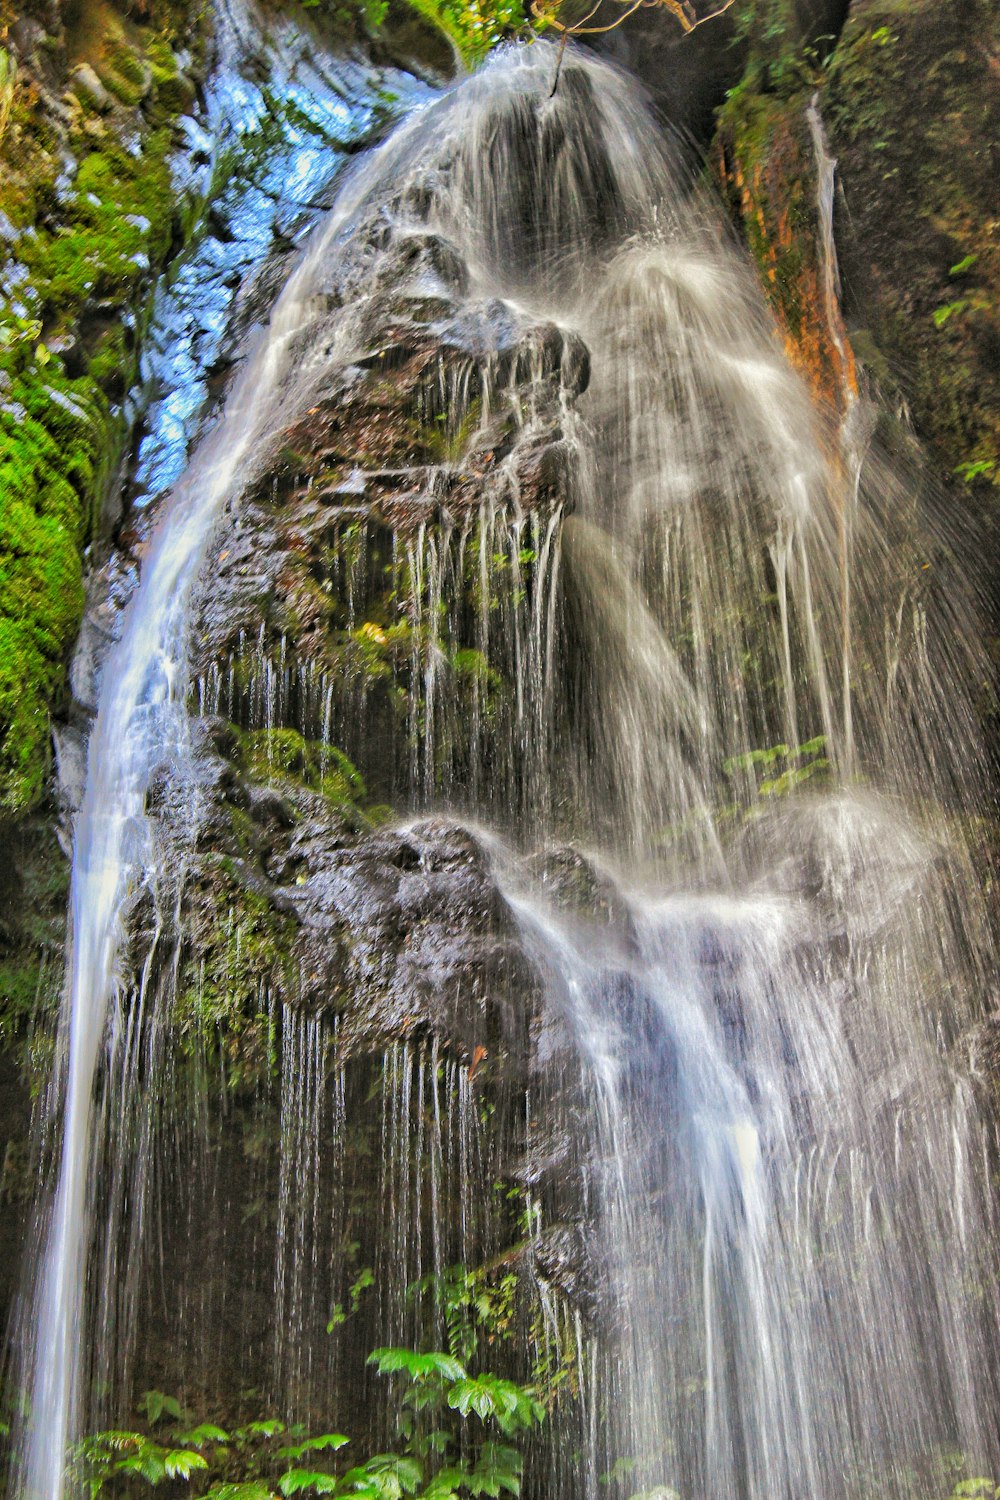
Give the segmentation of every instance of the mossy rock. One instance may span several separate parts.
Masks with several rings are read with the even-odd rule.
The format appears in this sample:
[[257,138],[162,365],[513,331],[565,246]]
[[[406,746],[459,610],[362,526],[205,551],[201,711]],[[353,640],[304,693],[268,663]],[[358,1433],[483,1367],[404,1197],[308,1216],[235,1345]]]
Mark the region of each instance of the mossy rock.
[[1000,49],[1000,14],[990,0],[969,0],[944,8],[932,0],[864,0],[856,5],[829,67],[822,105],[839,167],[845,211],[836,222],[849,316],[871,332],[922,436],[928,438],[943,471],[1000,484],[1000,245],[996,221],[996,143],[1000,136],[1000,89],[995,65]]
[[[189,27],[188,9],[180,3],[153,28],[141,26],[97,0],[76,14],[62,50],[71,91],[57,111],[42,80],[20,65],[7,92],[0,155],[0,211],[15,232],[8,280],[17,293],[0,307],[0,814],[25,813],[42,797],[49,768],[50,714],[60,703],[67,659],[83,613],[82,550],[92,533],[126,425],[111,403],[122,400],[136,370],[136,349],[123,320],[142,306],[156,269],[165,262],[175,239],[175,194],[168,161],[175,115],[190,102],[192,86],[180,77],[170,38]],[[69,192],[63,184],[67,146],[75,155],[76,169]],[[52,350],[71,350],[72,367]]]
[[762,92],[760,71],[752,64],[746,79],[720,112],[715,147],[715,166],[733,215],[756,265],[790,359],[804,375],[819,400],[839,412],[857,387],[853,355],[838,318],[832,327],[827,316],[824,297],[814,153],[806,112],[810,93],[800,88],[800,74],[789,67],[783,78],[791,91]]

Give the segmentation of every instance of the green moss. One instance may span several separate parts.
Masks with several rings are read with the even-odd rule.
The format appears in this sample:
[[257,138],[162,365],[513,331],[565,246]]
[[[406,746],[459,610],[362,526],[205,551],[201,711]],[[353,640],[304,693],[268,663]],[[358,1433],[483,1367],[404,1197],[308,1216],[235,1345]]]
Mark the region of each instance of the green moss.
[[138,56],[126,43],[122,42],[110,50],[110,54],[99,68],[99,78],[111,94],[126,106],[135,107],[143,100],[151,85],[151,75]]
[[[95,300],[122,310],[139,306],[155,270],[169,254],[174,232],[174,194],[168,162],[172,120],[190,96],[190,85],[181,82],[167,32],[137,29],[117,17],[97,37],[99,75],[121,105],[131,110],[125,135],[141,130],[144,149],[133,155],[85,100],[75,105],[70,140],[79,162],[70,203],[56,201],[54,184],[62,169],[61,146],[30,78],[18,78],[6,101],[7,123],[0,149],[0,211],[28,230],[16,244],[18,303],[0,306],[0,811],[24,813],[42,795],[49,765],[49,714],[63,690],[66,659],[78,627],[83,604],[81,552],[94,521],[123,427],[109,403],[123,397],[136,363],[118,318],[87,348],[84,374],[71,377],[45,344],[46,330],[71,331]],[[148,116],[143,118],[134,106],[149,96]]]
[[367,802],[368,794],[364,779],[349,758],[337,748],[307,740],[296,730],[289,728],[277,728],[240,735],[240,754],[243,767],[256,780],[264,782],[287,778],[318,792],[339,807],[356,811],[362,810]]
[[0,413],[0,657],[0,810],[25,811],[41,794],[48,763],[49,708],[62,686],[66,654],[76,631],[83,605],[81,545],[99,482],[108,432],[107,411],[90,381],[68,379],[55,360],[39,366],[35,353],[26,368],[13,371],[8,408]]
[[173,190],[167,160],[170,144],[170,130],[162,128],[149,136],[142,158],[134,158],[116,146],[90,152],[81,163],[76,179],[74,199],[66,222],[53,231],[42,230],[23,244],[22,256],[47,317],[79,311],[88,299],[114,298],[126,303],[147,280],[152,263],[162,261],[171,240]]
[[222,857],[218,862],[203,906],[209,921],[198,928],[197,952],[187,952],[181,966],[173,1022],[177,1030],[182,1054],[195,1063],[204,1063],[207,1057],[221,1055],[228,1087],[234,1091],[256,1084],[268,1073],[273,1056],[269,1002],[271,989],[293,994],[297,976],[291,952],[296,922],[276,910],[263,896],[248,887],[234,861]]

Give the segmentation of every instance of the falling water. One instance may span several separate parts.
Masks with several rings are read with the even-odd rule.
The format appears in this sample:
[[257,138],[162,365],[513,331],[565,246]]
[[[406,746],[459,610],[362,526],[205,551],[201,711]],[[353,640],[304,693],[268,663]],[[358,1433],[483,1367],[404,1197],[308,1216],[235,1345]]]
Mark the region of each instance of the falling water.
[[[586,1175],[614,1387],[587,1398],[588,1474],[627,1460],[639,1488],[726,1500],[906,1492],[905,1469],[948,1447],[995,1468],[997,1320],[992,1123],[980,1113],[967,1048],[994,975],[990,943],[965,838],[981,802],[974,694],[982,678],[973,622],[907,475],[882,457],[870,420],[846,433],[816,408],[783,357],[751,277],[686,179],[628,81],[605,65],[570,54],[553,95],[555,51],[543,45],[508,52],[410,120],[356,168],[281,294],[212,433],[168,503],[120,646],[107,667],[76,836],[63,1151],[39,1300],[27,1495],[60,1500],[64,1442],[75,1433],[91,1187],[93,1093],[130,905],[157,877],[158,840],[145,794],[165,767],[195,801],[186,711],[189,602],[216,523],[266,465],[269,435],[352,365],[377,277],[383,223],[442,235],[468,262],[473,297],[551,320],[590,350],[591,385],[577,403],[563,390],[562,436],[573,451],[564,506],[532,522],[542,577],[533,594],[510,567],[505,649],[518,697],[502,798],[490,794],[485,755],[458,756],[438,774],[446,701],[432,653],[411,660],[406,799],[478,808],[524,846],[560,832],[597,847],[607,911],[561,907],[532,882],[518,852],[495,853],[498,877],[545,988],[549,1018],[569,1037],[582,1101],[581,1171]],[[276,1291],[288,1323],[274,1357],[291,1386],[308,1378],[294,1346],[308,1301],[327,1077],[321,1023],[287,1019]],[[381,1179],[400,1238],[383,1253],[411,1271],[442,1265],[438,1219],[424,1220],[441,1182],[439,1074],[399,1047],[384,1059]],[[287,660],[263,635],[247,639],[257,678],[213,664],[198,683],[199,706],[265,727],[308,714],[326,741],[339,734],[345,684]],[[411,614],[437,620],[466,564],[474,527],[441,523],[395,539]],[[447,1091],[459,1099],[456,1171],[474,1180],[475,1118],[455,1064]],[[480,546],[499,526],[517,558],[526,517],[510,494],[478,520]],[[503,382],[485,355],[480,378],[487,408]],[[474,639],[488,656],[500,650],[488,610]],[[385,1304],[386,1329],[407,1336],[405,1305]],[[546,794],[523,797],[516,783],[534,767]],[[483,1248],[460,1221],[457,1254]],[[473,702],[464,731],[475,745],[483,731]],[[346,566],[344,591],[364,582]]]
[[[71,943],[64,1015],[66,1077],[61,1157],[44,1262],[38,1279],[36,1361],[25,1467],[27,1494],[57,1498],[63,1493],[64,1452],[75,1431],[86,1261],[91,1231],[89,1209],[94,1083],[111,1003],[116,991],[125,914],[146,882],[155,883],[155,841],[144,803],[153,775],[167,769],[182,777],[189,763],[186,654],[189,600],[214,526],[224,505],[238,493],[250,475],[261,443],[275,424],[297,337],[308,317],[317,279],[331,250],[370,187],[365,173],[352,178],[288,282],[235,385],[222,418],[171,496],[145,565],[142,583],[130,607],[121,641],[104,667],[99,712],[90,738],[86,790],[75,828],[71,899]],[[404,147],[412,123],[376,154],[389,164]]]

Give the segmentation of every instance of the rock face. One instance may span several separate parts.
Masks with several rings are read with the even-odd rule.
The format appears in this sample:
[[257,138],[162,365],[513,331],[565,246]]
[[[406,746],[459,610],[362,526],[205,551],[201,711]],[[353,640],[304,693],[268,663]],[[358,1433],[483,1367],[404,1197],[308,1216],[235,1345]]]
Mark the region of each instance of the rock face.
[[903,399],[919,435],[928,441],[940,477],[984,486],[1000,477],[996,428],[999,325],[997,321],[998,252],[994,221],[1000,32],[995,7],[975,1],[945,10],[926,0],[855,0],[834,48],[822,59],[802,46],[792,18],[777,5],[775,26],[758,38],[742,81],[721,112],[716,145],[718,170],[793,355],[835,407],[853,373],[816,319],[822,248],[817,212],[816,154],[805,115],[813,99],[838,165],[834,223],[850,349],[889,398]]
[[[194,1118],[203,1132],[179,1149],[177,1173],[157,1185],[169,1229],[156,1253],[171,1288],[163,1309],[144,1310],[141,1271],[119,1301],[94,1360],[111,1364],[110,1410],[120,1406],[133,1380],[168,1391],[196,1379],[207,1405],[232,1412],[239,1390],[253,1385],[279,1410],[318,1420],[332,1388],[355,1432],[383,1440],[365,1396],[364,1354],[377,1342],[438,1343],[442,1278],[471,1277],[488,1303],[502,1285],[510,1331],[497,1361],[522,1378],[543,1355],[542,1283],[566,1330],[587,1300],[577,1156],[568,1124],[529,1106],[541,1073],[564,1067],[566,1097],[574,1090],[571,1053],[540,1013],[540,985],[503,892],[504,855],[484,833],[433,812],[441,800],[528,810],[545,788],[524,766],[543,700],[544,631],[551,628],[551,558],[558,519],[573,503],[572,410],[589,377],[588,353],[576,335],[483,292],[458,246],[428,224],[428,206],[410,184],[408,198],[363,205],[345,251],[323,261],[262,441],[214,539],[195,614],[194,779],[186,788],[164,780],[149,796],[162,841],[162,888],[138,895],[130,917],[130,1015],[149,1003],[165,1019],[162,1053],[151,1056],[152,1131],[160,1141]],[[111,1205],[126,1203],[129,1138],[113,1120],[104,1146]],[[184,1296],[200,1278],[203,1315],[218,1341],[206,1357]],[[532,1201],[558,1177],[560,1214],[542,1235]],[[401,827],[386,804],[428,811]],[[420,1312],[411,1287],[423,1284],[438,1313]],[[255,1256],[233,1234],[238,1224],[253,1225]],[[211,1272],[194,1226],[210,1223]],[[572,1333],[545,1357],[572,1361]],[[245,1318],[230,1328],[225,1312],[239,1297]],[[283,267],[261,281],[277,296]],[[103,1254],[114,1257],[115,1211]]]
[[[501,1252],[524,1262],[524,1318],[535,1317],[520,1204],[493,1203],[523,1148],[537,988],[481,841],[458,824],[432,819],[390,830],[383,799],[419,782],[430,804],[444,777],[475,759],[485,777],[497,770],[480,746],[450,746],[451,723],[480,717],[483,744],[514,716],[511,663],[493,648],[531,613],[536,565],[555,511],[570,502],[570,467],[559,423],[588,378],[586,350],[558,327],[471,292],[469,270],[446,239],[421,229],[401,233],[375,214],[349,280],[329,284],[305,354],[313,375],[291,390],[245,499],[222,531],[197,630],[202,706],[196,788],[151,790],[182,830],[192,821],[177,799],[190,791],[199,808],[197,841],[166,844],[164,889],[136,892],[123,1017],[139,1017],[148,998],[171,1008],[138,1062],[139,1093],[120,1092],[106,1114],[100,1221],[109,1227],[94,1269],[112,1291],[94,1370],[109,1356],[106,1413],[127,1414],[133,1376],[166,1391],[192,1380],[206,1398],[233,1409],[248,1371],[259,1377],[257,1398],[306,1408],[323,1382],[303,1383],[290,1347],[327,1357],[332,1304],[357,1312],[351,1290],[367,1267],[379,1270],[379,1305],[360,1318],[347,1381],[364,1388],[364,1354],[387,1335],[415,1339],[404,1309],[407,1282]],[[78,760],[100,661],[131,591],[153,500],[221,385],[242,337],[267,310],[287,270],[286,249],[321,207],[338,157],[377,130],[387,114],[371,73],[352,63],[333,91],[343,136],[334,143],[320,118],[306,171],[286,172],[272,94],[260,91],[269,158],[250,162],[242,196],[226,187],[192,259],[179,267],[174,323],[157,307],[143,360],[154,398],[125,493],[136,501],[94,593],[103,593],[74,675],[75,721],[59,741],[65,767]],[[43,1163],[28,1162],[28,1112],[50,1059],[59,996],[66,867],[48,821],[21,825],[19,880],[0,870],[0,1020],[5,1050],[3,1202],[25,1208]],[[50,323],[45,283],[18,370],[54,390],[44,398],[67,425],[63,385],[84,382],[104,418],[132,382],[138,339],[123,354],[122,307],[142,297],[177,224],[172,213],[139,212],[121,232],[143,260],[99,309],[87,286]],[[309,1129],[329,1127],[338,1089],[351,1093],[350,1164],[325,1168],[324,1187],[346,1204],[341,1229],[301,1229],[329,1268],[299,1305],[307,1268],[289,1251],[305,1137],[281,1121],[313,1063],[320,1068]],[[147,1129],[184,1143],[149,1188],[171,1226],[153,1259],[170,1284],[166,1316],[145,1306],[144,1255],[122,1276],[115,1241],[137,1188],[121,1164]],[[21,742],[33,779],[19,807],[41,792],[49,721],[81,605],[79,509],[102,492],[103,480],[82,461],[64,537],[74,588],[54,577],[58,548],[44,562],[68,614],[57,640],[39,607],[16,622],[42,634],[52,662],[32,743]],[[134,125],[138,140],[168,90],[135,66],[136,99],[119,99],[103,61],[65,58],[89,142]],[[379,1191],[428,1193],[421,1133],[434,1095],[440,1203],[423,1211],[424,1251],[393,1245],[379,1206]],[[72,201],[97,234],[119,179],[104,175],[104,153],[87,149],[90,175]],[[350,362],[322,358],[323,341],[364,284],[367,300]],[[197,1284],[222,1331],[234,1299],[245,1292],[246,1317],[209,1356],[189,1298]],[[458,580],[449,621],[438,618],[447,558]],[[157,384],[177,381],[185,401],[158,409]],[[287,110],[297,140],[311,141],[297,95]],[[238,308],[228,346],[219,329],[233,300]],[[24,1228],[10,1213],[11,1269]],[[480,1127],[487,1107],[499,1117],[495,1143]],[[208,140],[187,120],[193,160]],[[232,1232],[252,1224],[257,1255]],[[216,1268],[206,1272],[206,1243],[217,1247]],[[130,45],[146,34],[122,20]],[[65,242],[54,218],[45,241]],[[293,1339],[283,1325],[310,1316]],[[192,102],[178,81],[177,109]],[[202,286],[184,289],[199,264]]]
[[99,0],[69,18],[57,6],[19,15],[7,35],[0,88],[0,215],[5,251],[0,283],[0,339],[4,353],[0,384],[0,494],[4,501],[0,545],[0,818],[20,815],[37,803],[45,788],[49,759],[49,711],[61,698],[66,660],[83,608],[81,549],[90,540],[127,424],[120,405],[137,372],[137,323],[153,274],[166,262],[181,227],[169,164],[175,122],[194,104],[201,37],[197,16],[181,0],[138,22]]
[[854,5],[832,63],[822,103],[842,184],[836,223],[845,287],[845,308],[856,347],[905,399],[918,432],[929,440],[941,470],[969,481],[1000,483],[1000,249],[997,226],[997,175],[1000,165],[1000,21],[995,6],[971,1],[945,9],[922,0],[903,5],[864,0]]
[[[247,943],[245,979],[264,979],[306,1012],[338,1018],[343,1049],[369,1053],[401,1039],[417,1043],[435,1034],[468,1061],[480,1047],[525,1063],[534,979],[519,952],[511,916],[496,887],[484,849],[471,832],[443,818],[424,819],[404,828],[378,827],[347,796],[338,801],[331,777],[319,778],[320,791],[275,764],[265,785],[253,778],[268,774],[267,757],[240,755],[231,726],[217,720],[204,726],[228,757],[208,748],[202,760],[203,792],[211,788],[209,812],[199,831],[192,873],[186,885],[180,925],[184,946],[181,984],[196,985],[202,966],[218,952],[217,930],[245,895],[255,908],[265,960]],[[234,1010],[243,997],[241,975],[229,988]]]
[[552,542],[557,521],[573,504],[573,451],[564,429],[589,378],[589,355],[577,335],[478,290],[459,247],[425,224],[426,204],[393,201],[369,209],[311,298],[314,314],[298,337],[289,376],[275,396],[275,417],[244,493],[220,526],[199,602],[195,636],[200,705],[250,732],[282,725],[346,753],[378,800],[412,808],[465,788],[474,806],[494,801],[504,814],[540,793],[541,767],[521,773],[515,742],[530,714],[542,712],[543,634],[552,629]]
[[[574,498],[571,422],[589,376],[587,351],[574,335],[477,289],[473,267],[415,202],[376,205],[356,229],[355,251],[322,284],[270,437],[217,534],[194,629],[194,785],[162,788],[165,887],[158,906],[141,891],[130,914],[131,971],[122,1015],[156,1015],[148,1056],[131,1057],[134,1115],[107,1115],[105,1284],[117,1288],[116,1235],[138,1183],[112,1166],[138,1138],[141,1095],[157,1100],[141,1127],[169,1142],[154,1189],[166,1230],[123,1281],[94,1358],[116,1351],[108,1403],[119,1414],[134,1379],[225,1415],[266,1404],[314,1420],[331,1387],[344,1397],[344,1425],[359,1435],[372,1420],[363,1359],[374,1342],[439,1343],[444,1336],[439,1289],[456,1265],[490,1308],[476,1328],[517,1376],[533,1375],[532,1360],[573,1384],[573,1314],[596,1315],[595,1270],[588,1258],[573,1049],[542,1003],[505,889],[505,859],[485,834],[433,809],[464,786],[478,807],[514,809],[526,827],[547,791],[545,764],[525,766],[524,742],[545,747],[543,671],[551,626],[552,535]],[[876,144],[897,103],[860,107],[873,78],[892,99],[904,98],[908,30],[931,13],[913,6],[859,5],[825,70],[821,101],[849,205],[871,232],[840,233],[853,333],[869,307],[878,354],[863,351],[877,377],[936,337],[954,358],[961,422],[950,425],[913,389],[913,416],[953,469],[962,443],[991,476],[991,416],[970,395],[990,386],[992,255],[979,150],[990,112],[964,123],[976,162],[917,233],[921,275],[879,222],[881,192],[899,193],[898,219],[926,185]],[[816,142],[805,111],[821,78],[813,55],[764,70],[759,56],[721,121],[714,159],[793,356],[839,415],[855,387],[847,325],[827,317]],[[630,933],[613,886],[574,847],[543,851],[521,870],[558,902]],[[60,382],[81,358],[106,410],[123,377],[92,362],[115,344],[90,299],[45,336]],[[128,105],[93,63],[75,63],[71,86],[92,138],[160,96],[141,68]],[[229,346],[214,344],[219,377],[282,284],[289,264],[279,251],[245,285]],[[43,988],[20,927],[2,932],[23,1007]],[[802,5],[795,37],[843,19],[833,5]],[[720,85],[697,66],[689,87],[701,110]],[[1,1188],[10,1200],[23,1191],[15,1152]],[[424,809],[412,824],[394,827],[390,804]],[[954,85],[957,56],[938,75],[920,42],[920,64]],[[154,1262],[163,1294],[149,1306],[144,1291]],[[59,677],[70,621],[51,652]],[[24,351],[40,381],[34,329]],[[554,1220],[539,1229],[537,1204],[544,1196]],[[990,74],[993,43],[975,53]],[[218,213],[218,246],[234,234]]]
[[[461,1293],[492,1366],[553,1391],[576,1375],[578,1316],[599,1317],[583,1212],[585,1160],[574,1126],[578,1080],[574,1048],[542,1004],[540,979],[526,955],[498,873],[518,862],[480,833],[438,816],[400,827],[377,826],[355,772],[319,768],[295,730],[246,733],[217,718],[199,722],[198,789],[202,810],[193,844],[166,856],[185,870],[172,916],[140,899],[130,918],[136,967],[168,1002],[169,1044],[148,1083],[163,1102],[153,1114],[155,1133],[176,1140],[176,1156],[157,1187],[165,1225],[159,1246],[145,1251],[165,1293],[146,1305],[139,1270],[103,1332],[117,1403],[132,1384],[196,1391],[198,1407],[231,1417],[269,1407],[314,1423],[329,1422],[330,1408],[359,1441],[386,1442],[364,1358],[376,1343],[440,1344],[441,1298]],[[588,906],[601,881],[577,851],[563,848],[544,857],[557,901]],[[113,1122],[106,1151],[110,1204],[118,1202],[116,1137]],[[190,1288],[197,1287],[201,1317],[191,1319]],[[545,1197],[551,1217],[542,1227],[536,1203]]]
[[[218,1251],[211,1295],[223,1306],[241,1281],[254,1285],[255,1355],[232,1339],[204,1384],[224,1402],[270,1349],[275,1401],[308,1412],[332,1379],[348,1404],[365,1385],[360,1357],[374,1341],[437,1339],[408,1308],[406,1286],[461,1266],[487,1290],[504,1282],[520,1332],[501,1359],[522,1376],[537,1336],[539,1281],[567,1306],[587,1306],[576,1156],[564,1122],[528,1118],[533,1087],[558,1057],[571,1095],[573,1063],[541,1012],[539,978],[525,955],[498,873],[507,860],[481,832],[433,814],[393,827],[385,798],[411,808],[464,785],[483,803],[517,806],[524,756],[514,752],[530,699],[533,620],[544,619],[546,553],[557,517],[573,504],[573,465],[564,427],[589,377],[588,353],[576,336],[479,291],[458,247],[396,201],[375,206],[320,286],[270,433],[243,495],[221,524],[197,610],[197,831],[192,848],[169,848],[163,865],[187,869],[160,972],[173,991],[172,1028],[187,1071],[207,1052],[250,1139],[257,1119],[271,1121],[256,1164],[232,1137],[224,1145],[230,1222],[259,1213],[260,1263],[251,1269],[231,1243]],[[274,1139],[276,1101],[321,1056],[311,1110],[344,1095],[350,1153],[323,1166],[325,1200],[343,1204],[341,1227],[304,1230],[327,1279],[287,1260],[280,1184],[301,1170],[284,1130]],[[558,1176],[564,1215],[541,1235],[524,1232],[531,1200]],[[330,1340],[321,1330],[334,1302],[353,1318],[340,1374],[329,1374]],[[161,915],[139,902],[132,921],[137,973],[156,944]],[[172,1369],[159,1339],[141,1378],[167,1388],[192,1367],[190,1346]],[[285,1345],[277,1331],[286,1294],[321,1301]],[[379,1291],[352,1309],[350,1279],[371,1265]],[[191,1276],[191,1243],[179,1234],[167,1248],[182,1283]],[[293,1345],[314,1370],[307,1380],[285,1358]],[[356,1245],[354,1270],[341,1257],[341,1242]],[[163,834],[189,822],[174,809]],[[552,867],[580,862],[567,852]]]
[[[465,527],[484,505],[517,517],[570,501],[569,463],[560,425],[564,407],[585,389],[589,376],[588,354],[578,337],[496,300],[470,296],[468,270],[455,246],[435,232],[393,229],[387,216],[369,227],[359,257],[340,281],[323,290],[331,315],[315,322],[298,357],[301,381],[284,408],[255,481],[219,537],[219,560],[204,598],[199,633],[201,670],[234,649],[241,635],[283,636],[303,657],[328,658],[338,601],[332,594],[333,561],[346,532],[363,526],[382,537],[413,538],[424,528]],[[336,347],[341,309],[360,296],[364,304],[347,361],[323,353]],[[381,601],[356,598],[355,613]]]

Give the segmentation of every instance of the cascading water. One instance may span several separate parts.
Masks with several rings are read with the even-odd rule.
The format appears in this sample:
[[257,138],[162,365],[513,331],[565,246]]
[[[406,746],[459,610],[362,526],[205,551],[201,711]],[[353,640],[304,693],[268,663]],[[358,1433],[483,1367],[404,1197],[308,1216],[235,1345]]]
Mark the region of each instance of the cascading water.
[[[119,644],[104,669],[99,710],[89,743],[86,790],[75,828],[70,926],[72,934],[64,1015],[66,1072],[60,1164],[44,1260],[38,1279],[33,1389],[25,1461],[26,1493],[57,1498],[63,1491],[66,1446],[75,1431],[86,1261],[91,1233],[89,1202],[92,1163],[94,1082],[115,988],[123,916],[146,880],[156,884],[154,842],[144,803],[154,774],[166,768],[182,778],[189,763],[186,652],[190,595],[221,508],[239,492],[280,408],[282,389],[324,260],[368,190],[365,178],[348,185],[285,288],[226,405],[225,415],[172,495],[151,550]],[[380,153],[391,159],[404,148],[410,125]]]
[[[192,595],[217,523],[268,466],[271,437],[333,384],[354,381],[389,236],[435,237],[462,253],[474,307],[555,321],[561,330],[560,438],[572,454],[559,507],[532,522],[533,592],[519,574],[525,519],[511,483],[483,504],[477,531],[448,517],[402,534],[394,558],[411,626],[408,799],[478,809],[521,846],[568,833],[600,848],[594,898],[560,906],[517,854],[487,845],[545,995],[550,1024],[570,1039],[574,1118],[608,1326],[583,1430],[590,1451],[572,1482],[627,1461],[636,1488],[723,1500],[908,1493],[905,1471],[948,1446],[997,1469],[995,1232],[989,1186],[996,1139],[979,1108],[964,1041],[984,1011],[993,957],[964,837],[982,799],[973,696],[981,677],[970,610],[945,584],[947,556],[929,543],[908,478],[861,444],[849,455],[782,358],[747,272],[685,180],[629,82],[601,63],[570,55],[553,96],[554,49],[510,51],[409,120],[355,169],[281,294],[212,433],[168,503],[120,644],[107,667],[75,842],[64,1140],[46,1258],[39,1280],[32,1408],[22,1492],[60,1500],[65,1443],[77,1432],[95,1147],[92,1103],[131,903],[161,882],[149,786],[167,770],[198,812],[185,700]],[[321,1023],[287,1018],[276,1293],[283,1317],[273,1362],[287,1390],[309,1384],[313,1366],[292,1345],[314,1297],[327,1076]],[[433,1209],[443,1173],[438,1075],[401,1049],[385,1056],[382,1181],[401,1222],[382,1248],[385,1275],[411,1278],[443,1264]],[[515,708],[488,716],[476,695],[464,727],[447,718],[437,624],[478,545],[478,648],[499,651],[488,574],[497,529],[513,538],[506,587]],[[297,684],[260,638],[258,686],[213,667],[198,684],[202,708],[281,719],[293,702],[330,738],[337,684],[308,669]],[[538,435],[542,365],[506,361],[487,337],[475,368],[445,390],[457,431],[470,411],[483,432],[500,405],[516,411],[514,449]],[[457,1099],[457,1173],[472,1171],[469,1075],[453,1066],[446,1094]],[[591,356],[590,388],[576,401],[565,374],[582,339]],[[407,1337],[400,1297],[385,1300],[386,1337]],[[462,1218],[456,1239],[463,1258],[478,1250]],[[477,611],[454,610],[452,646]],[[350,1113],[338,1075],[333,1112]]]

